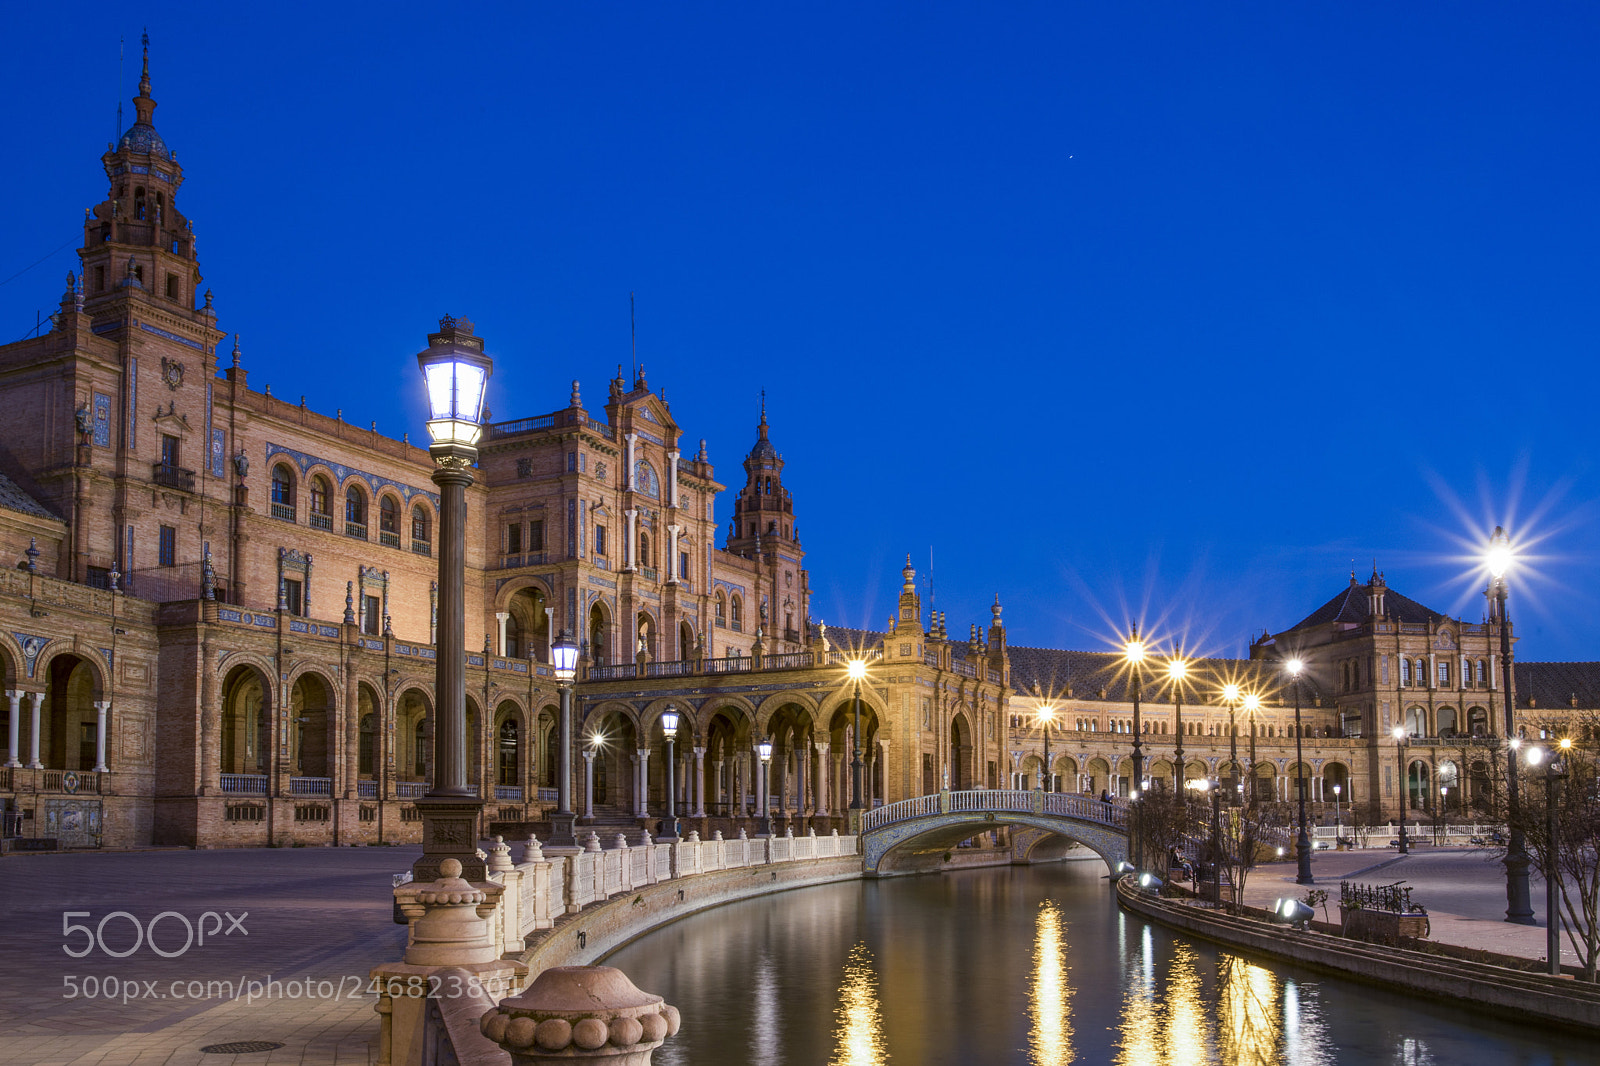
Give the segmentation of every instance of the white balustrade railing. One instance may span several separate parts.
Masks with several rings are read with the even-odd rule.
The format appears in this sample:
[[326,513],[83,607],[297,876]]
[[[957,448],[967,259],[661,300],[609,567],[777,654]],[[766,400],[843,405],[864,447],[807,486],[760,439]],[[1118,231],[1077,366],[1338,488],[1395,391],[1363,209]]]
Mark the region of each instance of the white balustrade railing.
[[[911,819],[949,812],[960,813],[987,812],[1030,813],[1034,811],[1035,793],[1022,790],[966,790],[929,794],[880,807],[865,813],[862,822],[864,832]],[[1119,827],[1126,826],[1126,805],[1114,802],[1102,802],[1090,797],[1066,793],[1040,793],[1043,812]]]
[[426,795],[431,786],[425,782],[403,782],[396,782],[396,795],[403,799],[413,799],[420,798]]
[[291,777],[290,782],[290,794],[294,796],[332,796],[332,782],[330,777]]
[[494,797],[496,800],[521,802],[524,790],[519,786],[500,786],[496,785]]
[[268,777],[264,775],[232,774],[221,774],[220,779],[220,789],[225,794],[265,795],[267,791]]
[[378,794],[377,783],[375,780],[358,780],[357,785],[357,792],[358,798],[367,799],[376,799]]

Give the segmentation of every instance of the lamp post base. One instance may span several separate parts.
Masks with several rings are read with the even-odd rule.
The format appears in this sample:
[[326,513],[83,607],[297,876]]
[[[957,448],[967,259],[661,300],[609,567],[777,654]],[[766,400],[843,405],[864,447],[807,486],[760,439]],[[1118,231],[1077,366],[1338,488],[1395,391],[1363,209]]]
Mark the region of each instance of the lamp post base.
[[1531,925],[1538,924],[1532,908],[1529,882],[1529,869],[1530,861],[1525,851],[1510,850],[1503,861],[1507,872],[1507,892],[1508,906],[1505,921],[1512,924]]
[[546,848],[552,847],[573,848],[579,846],[575,837],[574,828],[577,818],[576,814],[568,813],[553,813],[550,817],[552,826],[550,840],[544,844]]
[[1296,849],[1298,868],[1296,882],[1300,884],[1314,884],[1311,862],[1312,858],[1312,846],[1306,831],[1302,828],[1296,843]]
[[446,859],[453,858],[461,863],[462,871],[459,876],[470,882],[480,883],[487,880],[487,864],[477,848],[479,819],[484,805],[482,800],[475,797],[425,796],[415,801],[417,808],[422,811],[423,854],[413,865],[413,879],[419,883],[429,883],[440,878],[439,866]]

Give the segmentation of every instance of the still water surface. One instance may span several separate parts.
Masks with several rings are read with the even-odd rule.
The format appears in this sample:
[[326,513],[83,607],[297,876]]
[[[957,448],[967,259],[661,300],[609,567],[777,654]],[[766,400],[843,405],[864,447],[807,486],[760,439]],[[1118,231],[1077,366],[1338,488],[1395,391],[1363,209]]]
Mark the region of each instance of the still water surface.
[[718,908],[670,925],[625,947],[605,960],[682,1010],[683,1030],[654,1056],[658,1066],[748,1063],[764,1066],[921,1066],[925,1064],[1226,1064],[1230,1066],[1365,1064],[1571,1064],[1600,1062],[1600,1045],[1575,1037],[1509,1023],[1285,966],[1259,964],[1121,913],[1112,902],[1102,863],[1092,861],[845,883],[798,890]]

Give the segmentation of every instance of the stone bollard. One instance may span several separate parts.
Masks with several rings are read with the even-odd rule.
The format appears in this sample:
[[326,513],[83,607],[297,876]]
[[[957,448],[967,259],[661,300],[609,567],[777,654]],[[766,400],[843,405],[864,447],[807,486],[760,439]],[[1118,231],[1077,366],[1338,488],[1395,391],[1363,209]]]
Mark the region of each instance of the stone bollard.
[[721,830],[718,828],[713,831],[713,836],[712,838],[713,842],[723,842],[724,838]]
[[585,845],[584,850],[588,852],[598,852],[602,850],[601,844],[596,831],[591,831],[585,841]]
[[626,836],[623,832],[617,832],[615,839],[615,845],[618,850],[627,850],[629,846]]
[[679,1010],[663,1003],[662,997],[639,991],[622,971],[608,966],[568,966],[545,969],[521,994],[506,999],[481,1017],[480,1031],[510,1054],[513,1066],[546,1066],[578,1060],[610,1063],[614,1066],[649,1066],[653,1051],[680,1029]]
[[807,836],[810,838],[816,838],[815,826],[807,826]]
[[529,840],[523,845],[522,860],[525,863],[544,860],[542,849],[540,842],[535,834],[530,833]]
[[688,839],[689,842],[699,844],[701,840],[698,830],[691,830]]
[[444,966],[494,962],[499,958],[487,919],[495,912],[495,900],[503,889],[499,884],[480,889],[460,877],[462,865],[458,859],[446,858],[440,864],[441,878],[419,887],[413,883],[401,886],[396,895],[407,889],[401,902],[408,916],[415,918],[404,960],[408,964],[420,966]]
[[510,857],[510,847],[504,841],[502,836],[496,835],[493,839],[487,866],[489,872],[501,872],[513,870],[515,866]]
[[784,834],[785,838],[792,840],[794,835],[793,832],[793,828],[792,824],[786,824]]
[[739,830],[738,840],[746,840],[749,838],[745,827],[741,826]]

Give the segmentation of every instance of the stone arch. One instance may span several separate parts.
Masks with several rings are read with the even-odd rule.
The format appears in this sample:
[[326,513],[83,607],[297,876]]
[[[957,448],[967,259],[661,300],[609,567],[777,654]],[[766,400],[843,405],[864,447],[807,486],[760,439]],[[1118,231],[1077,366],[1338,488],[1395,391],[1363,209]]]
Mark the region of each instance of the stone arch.
[[1149,787],[1153,790],[1162,789],[1172,790],[1178,787],[1175,777],[1174,767],[1171,761],[1164,757],[1158,757],[1146,765],[1146,773],[1150,783]]
[[[802,692],[779,692],[761,698],[759,704],[750,708],[752,716],[758,728],[764,731],[770,728],[771,718],[777,713],[787,707],[802,710],[809,726],[812,730],[817,729],[821,718],[817,704],[814,698]],[[863,699],[864,710],[867,701]]]
[[1103,791],[1109,790],[1111,770],[1109,764],[1105,758],[1097,756],[1087,762],[1085,772],[1091,792],[1097,795]]
[[349,535],[352,525],[366,531],[369,525],[371,502],[370,486],[358,475],[350,475],[340,486],[342,513],[344,517],[344,532]]
[[[98,712],[94,705],[101,693],[102,676],[92,658],[75,653],[69,644],[63,642],[51,653],[48,646],[35,665],[34,684],[43,688],[43,703],[40,709],[39,758],[45,769],[89,771],[96,767],[96,735]],[[27,739],[22,739],[19,748],[19,758],[27,760],[31,745]],[[22,728],[19,733],[26,738],[29,730]]]
[[[556,788],[559,783],[559,769],[558,762],[560,750],[559,733],[560,710],[558,704],[548,703],[538,710],[534,739],[534,751],[538,754],[536,784],[541,787]],[[580,743],[579,738],[574,737],[574,744]]]
[[402,690],[396,702],[395,747],[395,767],[397,779],[405,781],[425,781],[431,779],[433,761],[432,738],[432,697],[430,692],[420,686],[412,685]]
[[746,797],[753,792],[754,781],[751,748],[756,732],[755,709],[740,697],[720,696],[700,707],[701,736],[706,752],[703,766],[706,807],[709,814],[732,817],[748,812]]
[[[1069,755],[1063,754],[1054,757],[1052,761],[1055,775],[1060,784],[1058,788],[1062,791],[1079,791],[1079,763],[1075,758]],[[1072,786],[1069,790],[1066,786],[1069,782]]]
[[1287,798],[1291,802],[1296,802],[1303,788],[1305,799],[1309,802],[1315,800],[1315,781],[1316,775],[1312,766],[1307,762],[1289,762],[1284,771]]
[[418,554],[431,555],[433,535],[433,530],[436,523],[436,516],[432,507],[425,496],[418,495],[411,501],[409,509],[409,533],[411,540],[411,549]]
[[1484,707],[1475,705],[1469,708],[1466,713],[1466,731],[1475,737],[1484,737],[1493,733],[1488,712]]
[[70,642],[62,640],[53,640],[41,650],[35,663],[34,678],[38,680],[47,678],[55,660],[64,657],[73,657],[85,667],[92,684],[92,699],[104,699],[109,686],[108,668],[96,649],[86,648],[81,652]]
[[502,698],[496,707],[491,737],[494,748],[494,784],[499,787],[521,786],[524,768],[528,763],[527,743],[529,735],[524,709],[515,698]]
[[597,806],[621,807],[633,813],[640,813],[636,769],[641,732],[636,714],[632,708],[619,701],[606,701],[587,712],[583,746],[596,752],[592,761],[594,801]]
[[24,664],[26,660],[20,645],[11,633],[0,631],[0,678],[3,678],[3,690],[16,689],[28,680],[24,675]]
[[949,788],[956,791],[969,790],[975,787],[974,783],[973,762],[975,751],[973,740],[973,731],[966,713],[958,710],[950,719],[949,754]]
[[271,738],[274,716],[270,675],[253,661],[234,662],[223,675],[220,693],[221,697],[220,734],[218,748],[219,774],[266,775],[270,772],[273,749]]
[[[1343,762],[1336,760],[1331,760],[1323,764],[1321,798],[1325,802],[1336,797],[1340,804],[1353,802],[1352,777],[1349,766]],[[1332,790],[1336,787],[1340,790],[1337,794]]]
[[1442,706],[1435,711],[1436,735],[1442,737],[1454,736],[1460,731],[1461,725],[1456,709],[1452,706]]
[[550,617],[546,612],[552,600],[544,583],[535,579],[519,579],[501,590],[501,594],[497,596],[497,612],[508,614],[505,632],[506,638],[502,653],[509,658],[535,659],[542,662],[548,659],[547,650],[553,637],[550,631]]
[[598,598],[590,605],[587,621],[586,640],[591,661],[596,665],[605,665],[613,660],[611,612],[604,598]]
[[293,463],[285,457],[269,464],[269,507],[273,517],[295,522],[299,474]]
[[902,867],[911,856],[939,854],[979,833],[1006,826],[1030,828],[1065,837],[1094,851],[1112,873],[1127,857],[1126,835],[1118,829],[1090,822],[1080,822],[1061,816],[999,812],[952,812],[892,825],[865,833],[863,840],[863,865],[868,877],[890,872]]
[[677,658],[685,661],[694,659],[696,654],[697,640],[695,629],[690,620],[684,619],[679,622]]
[[1254,788],[1254,801],[1259,802],[1272,802],[1276,800],[1276,786],[1277,766],[1269,759],[1261,759],[1251,769],[1251,775]]
[[642,651],[650,661],[658,661],[659,657],[658,631],[655,616],[648,610],[637,611],[634,654]]
[[291,679],[289,717],[289,767],[293,776],[312,778],[331,778],[336,748],[335,729],[336,707],[335,688],[332,682],[316,668],[305,668]]
[[1426,736],[1430,735],[1428,728],[1428,717],[1426,709],[1420,705],[1412,705],[1406,708],[1404,725],[1408,734],[1412,736]]
[[354,732],[353,743],[349,757],[353,760],[355,775],[358,779],[370,779],[376,776],[380,758],[383,721],[382,702],[378,694],[380,690],[377,681],[360,680],[357,686],[357,703],[354,720],[350,725]]
[[1432,767],[1422,758],[1411,758],[1408,762],[1405,776],[1406,798],[1406,807],[1413,810],[1422,809],[1431,809],[1431,793],[1433,777]]
[[386,488],[377,493],[377,522],[381,543],[394,547],[401,547],[402,523],[405,510],[404,503],[399,494],[391,489]]

